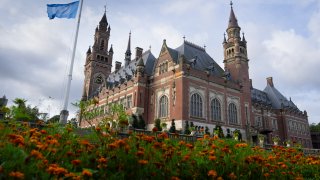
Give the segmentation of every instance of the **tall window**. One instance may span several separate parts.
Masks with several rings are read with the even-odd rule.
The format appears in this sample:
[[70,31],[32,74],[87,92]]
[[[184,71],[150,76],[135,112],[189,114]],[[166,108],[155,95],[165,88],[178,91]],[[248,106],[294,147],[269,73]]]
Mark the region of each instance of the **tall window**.
[[228,111],[229,123],[232,124],[236,124],[238,123],[237,116],[237,108],[235,104],[234,103],[230,103],[229,106]]
[[167,117],[168,115],[168,100],[167,96],[163,95],[160,99],[159,104],[159,117],[162,118]]
[[215,98],[215,100],[214,98],[211,102],[211,118],[212,120],[221,121],[221,106],[219,100]]
[[128,96],[127,97],[127,108],[131,108],[132,106],[132,95]]
[[197,93],[196,93],[191,96],[190,107],[190,115],[194,117],[203,117],[202,110],[203,104],[201,96]]
[[104,48],[104,40],[101,40],[100,49],[101,50],[105,49]]

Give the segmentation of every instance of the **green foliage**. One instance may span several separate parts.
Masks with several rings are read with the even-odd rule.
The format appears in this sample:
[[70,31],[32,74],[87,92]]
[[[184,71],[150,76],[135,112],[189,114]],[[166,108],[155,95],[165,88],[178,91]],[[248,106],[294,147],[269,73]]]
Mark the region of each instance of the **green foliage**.
[[58,123],[60,118],[60,115],[56,115],[52,117],[47,120],[47,123]]
[[320,121],[318,124],[314,123],[313,122],[310,126],[310,132],[320,132]]
[[187,120],[185,126],[184,134],[189,135],[191,133],[189,125],[189,123]]
[[205,136],[193,143],[168,139],[167,133],[156,133],[152,136],[141,134],[132,134],[127,138],[118,138],[112,131],[108,132],[102,127],[78,131],[70,125],[63,126],[53,123],[42,129],[33,129],[23,124],[12,121],[8,124],[0,123],[0,179],[14,179],[12,172],[20,172],[25,179],[281,179],[320,179],[320,156],[305,156],[299,149],[276,146],[271,150],[267,150],[257,147],[251,147],[244,143],[240,143],[231,139],[212,138]]
[[159,130],[157,131],[162,131],[161,122],[161,120],[160,119],[156,119],[155,122],[155,126],[153,127],[155,127]]
[[[217,125],[216,126],[213,130],[214,135],[216,135],[221,138],[224,138],[224,134],[222,129],[221,126]],[[231,130],[227,129],[227,138],[231,138],[230,131]],[[229,134],[230,137],[228,137]]]
[[169,130],[170,133],[175,133],[176,131],[175,122],[174,121],[176,120],[172,119],[171,126]]
[[39,120],[38,115],[39,117],[39,111],[37,107],[33,107],[30,105],[26,105],[27,100],[19,98],[17,98],[13,101],[15,105],[14,105],[10,108],[9,119],[13,119],[19,121],[35,121]]
[[205,134],[210,135],[209,129],[207,125],[205,128]]

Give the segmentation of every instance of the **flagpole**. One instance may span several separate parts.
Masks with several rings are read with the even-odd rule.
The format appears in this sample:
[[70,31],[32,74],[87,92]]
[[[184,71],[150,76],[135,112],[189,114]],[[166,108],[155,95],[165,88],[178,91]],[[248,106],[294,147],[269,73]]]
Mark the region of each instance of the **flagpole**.
[[76,31],[75,38],[73,46],[73,49],[71,61],[69,70],[67,86],[65,93],[65,96],[63,108],[60,113],[60,123],[62,124],[66,124],[69,113],[67,109],[68,107],[68,103],[70,91],[71,82],[72,78],[72,74],[74,61],[76,49],[78,36],[79,28],[80,24],[81,16],[83,1],[84,0],[80,0],[80,8],[78,18],[77,26]]

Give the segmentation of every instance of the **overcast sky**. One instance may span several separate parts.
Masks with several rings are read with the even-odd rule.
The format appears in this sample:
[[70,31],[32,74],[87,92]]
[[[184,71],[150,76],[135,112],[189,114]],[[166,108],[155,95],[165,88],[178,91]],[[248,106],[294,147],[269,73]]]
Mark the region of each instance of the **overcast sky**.
[[[320,80],[319,76],[320,60],[320,0],[243,0],[234,2],[234,10],[240,27],[245,34],[248,45],[248,50],[250,74],[254,87],[263,90],[266,85],[266,77],[272,76],[276,88],[285,96],[296,104],[300,110],[307,110],[310,123],[318,123],[320,119]],[[12,100],[18,97],[27,99],[29,104],[39,107],[42,112],[48,112],[52,116],[59,113],[63,104],[64,89],[67,79],[68,66],[70,62],[76,23],[76,19],[59,19],[49,20],[46,13],[46,4],[71,2],[73,0],[20,0],[16,1],[8,0],[0,0],[0,96],[6,95],[12,106]],[[222,46],[223,34],[227,27],[230,10],[229,1],[221,0],[108,0],[107,9],[107,18],[111,28],[111,36],[109,44],[113,44],[114,52],[114,61],[123,61],[127,43],[129,31],[132,31],[132,52],[137,45],[147,51],[151,45],[151,50],[157,58],[163,39],[166,39],[169,47],[176,48],[183,42],[183,35],[189,41],[201,46],[205,45],[208,53],[223,67],[223,50]],[[94,31],[100,20],[104,11],[105,0],[85,0],[79,34],[70,98],[69,102],[75,102],[81,98],[84,75],[83,72],[86,52],[89,46],[93,44]],[[74,116],[76,109],[69,103],[70,118]]]

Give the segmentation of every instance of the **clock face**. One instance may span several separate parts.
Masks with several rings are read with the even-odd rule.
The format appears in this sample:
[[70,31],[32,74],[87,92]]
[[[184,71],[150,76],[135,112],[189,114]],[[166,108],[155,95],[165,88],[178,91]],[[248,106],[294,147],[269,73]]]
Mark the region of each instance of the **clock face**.
[[95,80],[95,83],[100,84],[104,83],[103,82],[103,79],[101,75],[98,75]]

